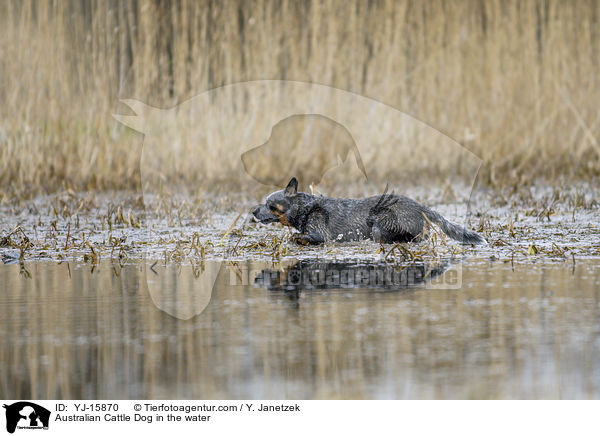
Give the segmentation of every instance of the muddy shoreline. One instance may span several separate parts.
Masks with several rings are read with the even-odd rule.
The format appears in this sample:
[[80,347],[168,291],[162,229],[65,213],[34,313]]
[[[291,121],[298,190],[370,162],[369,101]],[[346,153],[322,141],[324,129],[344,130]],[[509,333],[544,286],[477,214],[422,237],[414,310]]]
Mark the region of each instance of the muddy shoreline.
[[291,240],[292,231],[278,224],[262,225],[251,222],[248,212],[258,201],[253,198],[211,197],[145,198],[138,193],[116,192],[102,194],[65,192],[0,206],[0,255],[4,263],[39,261],[74,261],[94,265],[107,258],[120,264],[145,259],[150,262],[192,264],[209,260],[283,260],[313,258],[334,259],[378,259],[398,263],[467,257],[504,262],[575,262],[579,259],[600,257],[600,210],[597,189],[583,185],[561,190],[537,186],[509,195],[483,190],[471,192],[460,186],[449,189],[413,189],[404,193],[440,212],[450,220],[467,226],[481,233],[490,244],[483,247],[465,246],[436,233],[429,240],[421,243],[380,245],[370,241],[328,244],[314,247],[299,246]]
[[98,194],[68,192],[0,206],[0,282],[2,286],[0,305],[4,311],[0,357],[7,376],[0,386],[0,396],[73,399],[156,398],[291,398],[295,399],[372,398],[599,398],[599,349],[600,220],[597,191],[581,186],[565,192],[538,188],[503,197],[498,192],[431,189],[402,192],[442,213],[447,218],[479,231],[490,243],[483,247],[465,246],[435,235],[423,243],[378,245],[371,241],[304,247],[290,241],[291,232],[277,224],[265,226],[248,222],[243,214],[257,201],[251,198],[159,198],[145,207],[142,196],[125,192]]

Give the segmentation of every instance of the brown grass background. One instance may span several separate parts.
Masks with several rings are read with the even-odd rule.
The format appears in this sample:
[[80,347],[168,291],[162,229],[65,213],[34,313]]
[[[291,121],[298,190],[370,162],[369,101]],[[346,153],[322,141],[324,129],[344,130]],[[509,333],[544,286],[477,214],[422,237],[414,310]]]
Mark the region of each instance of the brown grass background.
[[25,196],[66,187],[78,189],[139,188],[139,162],[142,137],[117,124],[110,114],[127,111],[119,103],[119,98],[136,98],[154,106],[171,107],[204,91],[230,83],[258,79],[281,79],[314,82],[348,90],[381,101],[428,123],[466,146],[485,161],[480,181],[494,185],[523,184],[540,177],[552,180],[596,178],[600,170],[599,126],[600,76],[598,72],[600,4],[596,1],[368,1],[342,2],[269,0],[212,2],[178,1],[30,1],[7,0],[0,3],[0,182],[5,196]]

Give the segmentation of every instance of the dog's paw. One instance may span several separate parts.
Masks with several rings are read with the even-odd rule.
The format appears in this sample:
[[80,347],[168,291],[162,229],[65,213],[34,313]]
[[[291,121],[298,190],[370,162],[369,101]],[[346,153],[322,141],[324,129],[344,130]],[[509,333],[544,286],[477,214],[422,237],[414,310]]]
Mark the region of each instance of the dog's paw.
[[306,246],[311,244],[311,242],[303,235],[298,233],[291,236],[291,241],[296,243],[299,245],[301,245]]

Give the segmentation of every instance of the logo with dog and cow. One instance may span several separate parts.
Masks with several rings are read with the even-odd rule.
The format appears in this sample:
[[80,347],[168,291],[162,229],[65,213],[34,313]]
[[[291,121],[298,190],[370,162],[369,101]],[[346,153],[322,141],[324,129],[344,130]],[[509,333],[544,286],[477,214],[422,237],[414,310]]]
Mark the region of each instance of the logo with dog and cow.
[[14,433],[16,429],[23,430],[21,429],[31,430],[48,429],[51,412],[45,408],[35,403],[25,401],[21,401],[8,405],[2,405],[6,410],[6,430],[10,433]]

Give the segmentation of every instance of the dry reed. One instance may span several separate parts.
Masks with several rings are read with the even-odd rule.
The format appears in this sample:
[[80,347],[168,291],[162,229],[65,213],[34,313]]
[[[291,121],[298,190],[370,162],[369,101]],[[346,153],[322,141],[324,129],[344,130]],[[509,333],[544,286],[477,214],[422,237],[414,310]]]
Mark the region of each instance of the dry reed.
[[[598,65],[600,4],[596,1],[395,1],[346,2],[238,1],[225,2],[159,1],[119,2],[8,0],[0,4],[0,100],[0,182],[5,197],[24,197],[65,187],[75,189],[139,188],[140,136],[118,125],[110,114],[127,110],[119,104],[119,98],[136,98],[154,106],[171,107],[202,92],[225,84],[256,79],[285,79],[319,83],[359,93],[399,109],[451,136],[485,161],[481,181],[495,185],[520,185],[537,178],[595,178],[600,171],[599,116],[596,109],[600,96]],[[383,175],[392,170],[413,176],[410,168],[381,168]],[[222,184],[224,174],[204,175]],[[438,156],[427,156],[424,165],[430,165]],[[239,180],[231,179],[231,186],[239,186]],[[422,166],[412,170],[422,174]]]

